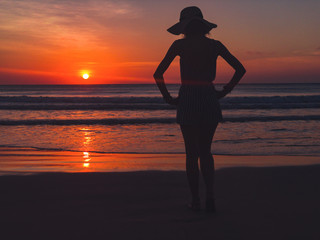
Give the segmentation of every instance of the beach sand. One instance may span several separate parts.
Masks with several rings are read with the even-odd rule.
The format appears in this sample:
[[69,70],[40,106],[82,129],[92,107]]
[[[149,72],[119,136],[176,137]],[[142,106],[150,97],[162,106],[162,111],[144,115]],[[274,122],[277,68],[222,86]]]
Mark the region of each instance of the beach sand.
[[[217,213],[209,214],[204,211],[194,212],[187,209],[189,194],[185,173],[181,171],[150,171],[128,172],[86,173],[46,173],[19,175],[6,175],[0,176],[0,229],[1,239],[176,239],[269,239],[320,239],[320,165],[310,165],[308,166],[220,168],[216,172],[216,195]],[[203,182],[201,182],[201,193],[203,197]]]

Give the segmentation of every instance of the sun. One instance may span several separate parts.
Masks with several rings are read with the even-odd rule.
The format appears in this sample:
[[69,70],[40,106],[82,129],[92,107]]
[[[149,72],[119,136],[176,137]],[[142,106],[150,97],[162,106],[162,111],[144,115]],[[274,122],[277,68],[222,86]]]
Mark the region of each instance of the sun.
[[82,75],[83,79],[88,79],[89,78],[89,74],[87,73],[85,73]]

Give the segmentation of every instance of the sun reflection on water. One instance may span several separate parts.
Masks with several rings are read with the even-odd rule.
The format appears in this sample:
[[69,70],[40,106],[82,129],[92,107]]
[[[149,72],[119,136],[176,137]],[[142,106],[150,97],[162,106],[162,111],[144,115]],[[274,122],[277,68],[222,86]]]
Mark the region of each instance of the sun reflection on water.
[[82,131],[84,132],[84,136],[83,145],[85,151],[83,153],[83,167],[85,168],[89,168],[90,166],[90,161],[91,159],[90,154],[87,150],[92,141],[92,137],[90,135],[93,133],[87,128],[81,128],[81,132]]
[[90,153],[88,152],[83,152],[83,157],[84,161],[83,166],[84,167],[88,168],[90,165],[89,161],[91,160],[90,155]]

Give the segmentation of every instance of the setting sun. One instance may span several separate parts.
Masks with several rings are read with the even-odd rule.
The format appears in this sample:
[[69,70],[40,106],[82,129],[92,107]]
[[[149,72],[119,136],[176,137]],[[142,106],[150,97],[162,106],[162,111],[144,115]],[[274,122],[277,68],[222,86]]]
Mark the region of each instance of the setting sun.
[[82,75],[83,79],[88,79],[89,78],[89,74],[86,73]]

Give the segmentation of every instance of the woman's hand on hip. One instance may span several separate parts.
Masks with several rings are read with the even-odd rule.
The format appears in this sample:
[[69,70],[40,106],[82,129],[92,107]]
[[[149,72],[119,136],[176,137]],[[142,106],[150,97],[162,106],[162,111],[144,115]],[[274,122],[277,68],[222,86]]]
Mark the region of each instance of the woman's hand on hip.
[[166,102],[167,103],[171,105],[178,105],[179,99],[179,97],[174,98],[170,96],[171,97],[164,98]]
[[224,90],[216,90],[217,98],[220,99],[221,99],[226,96],[229,92],[230,91]]

